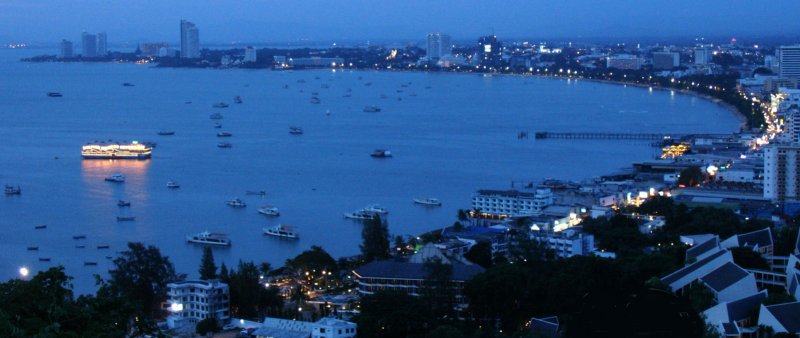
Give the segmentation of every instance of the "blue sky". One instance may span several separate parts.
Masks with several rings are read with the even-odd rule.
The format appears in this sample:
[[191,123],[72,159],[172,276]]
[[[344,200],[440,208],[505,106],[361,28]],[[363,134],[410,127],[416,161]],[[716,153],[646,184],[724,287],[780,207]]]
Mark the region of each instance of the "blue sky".
[[542,39],[557,38],[713,36],[726,37],[790,35],[800,35],[800,0],[749,1],[741,0],[534,0],[462,1],[446,0],[405,0],[393,1],[367,0],[333,1],[312,0],[290,1],[254,0],[250,1],[186,0],[149,1],[77,0],[0,0],[0,40],[41,42],[58,41],[62,38],[77,40],[82,31],[107,31],[110,42],[177,41],[179,20],[185,18],[199,25],[202,43],[251,42],[279,42],[306,39],[321,41],[382,39],[421,40],[426,32],[439,31],[448,33],[456,39],[469,39],[494,30],[499,37]]

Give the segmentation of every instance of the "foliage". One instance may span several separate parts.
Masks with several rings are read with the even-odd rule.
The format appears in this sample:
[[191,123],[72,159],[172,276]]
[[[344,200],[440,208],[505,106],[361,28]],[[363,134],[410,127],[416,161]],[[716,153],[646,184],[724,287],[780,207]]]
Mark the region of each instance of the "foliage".
[[239,261],[237,269],[230,269],[228,273],[228,277],[221,280],[229,285],[230,301],[232,312],[236,317],[245,318],[261,318],[271,310],[278,309],[284,304],[277,288],[273,287],[268,288],[261,284],[259,268],[254,263]]
[[700,167],[695,166],[691,166],[682,170],[679,175],[678,184],[687,187],[692,187],[700,185],[704,180],[704,175]]
[[366,262],[370,262],[374,260],[380,260],[389,258],[389,236],[388,225],[377,215],[371,219],[365,221],[362,230],[362,242],[360,248]]
[[197,323],[196,328],[196,333],[204,336],[208,333],[215,333],[220,332],[222,328],[220,326],[218,322],[215,318],[206,318]]
[[159,318],[161,314],[160,304],[167,299],[167,283],[174,280],[176,276],[174,268],[168,257],[162,256],[158,248],[140,243],[130,242],[128,246],[128,250],[121,252],[119,257],[113,260],[114,268],[109,271],[110,278],[108,282],[109,291],[114,295],[126,299],[133,304],[136,312],[143,315],[147,318]]
[[299,272],[323,271],[335,273],[338,271],[338,265],[336,260],[322,248],[319,246],[312,246],[310,250],[306,250],[294,258],[286,260],[286,266],[291,268]]
[[696,281],[689,286],[684,293],[684,297],[689,300],[692,307],[695,311],[700,312],[704,311],[711,307],[716,303],[714,294],[710,289],[705,286],[702,282]]
[[436,324],[435,318],[429,314],[429,307],[419,298],[402,293],[390,291],[379,291],[372,295],[368,295],[361,298],[361,312],[355,316],[353,320],[357,323],[359,337],[378,337],[391,338],[424,337]]
[[216,265],[214,261],[213,253],[211,247],[206,246],[203,250],[203,254],[201,264],[199,270],[200,280],[211,280],[217,278],[217,269]]
[[[780,256],[787,256],[790,254],[794,253],[798,238],[798,224],[795,220],[795,225],[789,225],[778,228],[773,233],[775,238],[774,249],[774,254]],[[799,216],[795,216],[796,219]]]
[[474,245],[470,249],[464,256],[468,260],[485,268],[489,268],[492,264],[492,252],[491,243],[484,241],[479,241]]
[[611,217],[610,219],[602,218],[587,220],[584,225],[584,230],[589,233],[594,235],[598,243],[598,248],[622,254],[626,254],[634,252],[640,252],[643,247],[647,244],[647,238],[639,231],[639,227],[637,221],[623,215],[618,214]]
[[427,334],[427,337],[432,338],[461,338],[466,337],[462,331],[455,327],[447,325],[440,325]]

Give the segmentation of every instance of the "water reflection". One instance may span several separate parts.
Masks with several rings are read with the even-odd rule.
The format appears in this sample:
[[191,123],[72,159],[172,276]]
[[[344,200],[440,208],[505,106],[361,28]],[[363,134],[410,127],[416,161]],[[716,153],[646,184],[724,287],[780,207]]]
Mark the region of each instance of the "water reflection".
[[[151,160],[115,160],[111,159],[103,160],[81,160],[81,171],[84,184],[87,190],[97,196],[112,197],[116,200],[128,200],[132,199],[144,202],[147,198],[147,173],[151,164]],[[108,182],[104,179],[114,174],[122,174],[125,178],[125,183]]]

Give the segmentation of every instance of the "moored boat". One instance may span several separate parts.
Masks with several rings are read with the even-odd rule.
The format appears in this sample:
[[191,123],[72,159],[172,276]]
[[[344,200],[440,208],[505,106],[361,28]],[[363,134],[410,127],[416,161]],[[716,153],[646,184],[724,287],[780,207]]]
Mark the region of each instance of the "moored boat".
[[231,148],[232,146],[232,144],[227,142],[219,142],[217,145],[217,147],[222,148]]
[[132,204],[129,201],[119,200],[117,204],[120,207],[128,207]]
[[304,130],[300,127],[290,127],[289,129],[289,133],[295,135],[300,135],[304,133]]
[[388,210],[385,208],[377,204],[372,204],[367,206],[363,209],[364,211],[376,214],[388,214]]
[[230,246],[231,242],[225,234],[219,233],[212,233],[205,231],[200,233],[186,236],[186,241],[190,243],[205,245],[220,246]]
[[168,136],[175,135],[175,132],[170,130],[163,130],[158,132],[158,135],[164,136]]
[[436,198],[430,197],[422,197],[420,198],[415,198],[413,199],[414,203],[419,204],[433,206],[440,206],[442,205],[441,201]]
[[[365,112],[380,112],[381,110],[379,107],[375,106],[365,106],[363,110]],[[385,98],[385,95],[382,95],[381,98]]]
[[33,228],[38,229],[46,229],[47,227],[47,225],[43,224],[39,225],[37,225]]
[[298,239],[299,237],[295,227],[286,225],[279,225],[275,226],[266,228],[262,228],[263,234],[283,238],[294,239]]
[[239,104],[241,104],[243,101],[240,96],[235,96],[233,100],[234,100],[234,103]]
[[39,249],[39,247],[37,246],[31,246],[27,247],[27,250],[30,251],[38,251]]
[[86,239],[86,235],[74,235],[72,238],[75,240]]
[[240,199],[238,198],[234,198],[234,199],[226,201],[226,204],[232,207],[239,208],[246,207],[246,203]]
[[166,184],[166,187],[171,189],[175,189],[180,188],[180,185],[176,182],[172,181],[168,181]]
[[225,108],[229,107],[229,105],[223,102],[219,102],[212,105],[213,108]]
[[376,218],[376,214],[371,212],[368,212],[362,209],[363,210],[358,210],[354,212],[348,213],[344,213],[344,217],[349,219],[364,220],[368,220]]
[[130,143],[102,143],[104,142],[89,143],[83,146],[81,153],[83,159],[149,159],[152,154],[152,148],[154,148],[155,144],[147,144],[134,141]]
[[371,153],[370,156],[378,158],[385,158],[392,157],[392,154],[390,150],[384,149],[377,149]]
[[271,216],[279,216],[280,214],[279,209],[275,207],[268,205],[267,206],[263,206],[257,210],[259,213],[264,215]]
[[61,97],[64,95],[58,92],[48,92],[47,95],[49,97]]
[[135,221],[136,216],[117,216],[116,218],[118,222],[133,221]]
[[21,190],[20,186],[17,186],[5,185],[4,193],[7,195],[19,195],[21,194]]
[[219,113],[214,113],[209,115],[209,118],[215,120],[223,119],[223,115]]
[[232,135],[232,133],[223,131],[217,133],[217,137],[231,137]]
[[121,183],[126,181],[124,175],[117,173],[110,176],[109,176],[104,179],[105,181]]

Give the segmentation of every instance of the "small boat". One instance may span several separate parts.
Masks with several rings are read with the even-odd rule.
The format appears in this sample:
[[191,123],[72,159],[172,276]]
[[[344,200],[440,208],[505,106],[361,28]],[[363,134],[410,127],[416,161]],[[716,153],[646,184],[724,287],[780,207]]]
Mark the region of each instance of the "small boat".
[[211,233],[207,231],[192,235],[186,236],[186,241],[190,243],[205,245],[224,246],[230,246],[231,242],[225,234],[219,233]]
[[384,149],[377,149],[370,154],[370,156],[378,158],[385,158],[392,157],[392,155],[391,151]]
[[250,190],[246,191],[246,195],[253,195],[266,196],[266,191],[260,190],[262,191],[248,191]]
[[295,230],[295,227],[286,225],[279,225],[267,228],[262,228],[263,234],[282,238],[295,239],[299,239],[299,236]]
[[275,207],[267,205],[260,208],[258,210],[259,213],[264,215],[271,216],[279,216],[280,214],[279,209]]
[[232,207],[239,208],[246,207],[246,203],[240,199],[238,198],[234,198],[234,199],[227,201],[226,204]]
[[27,247],[27,250],[30,251],[38,251],[39,249],[39,247],[37,246],[31,246]]
[[326,84],[322,84],[321,87],[322,88],[326,89],[331,87],[329,86],[331,85]]
[[42,257],[41,256],[38,260],[41,262],[50,262],[51,260],[50,258]]
[[86,239],[86,235],[74,235],[76,236],[71,237],[75,240]]
[[326,109],[326,115],[331,115],[331,113],[330,109]]
[[47,95],[49,97],[61,97],[64,95],[58,92],[48,92]]
[[84,266],[97,266],[98,263],[93,261],[85,261],[84,264]]
[[105,256],[105,258],[110,260],[114,258],[111,256]]
[[232,146],[232,144],[227,142],[221,142],[217,144],[217,147],[222,148],[231,148]]
[[13,187],[15,186],[5,185],[5,188],[4,193],[7,195],[20,195],[21,193],[21,187],[19,186]]
[[321,100],[318,97],[314,96],[313,98],[312,96],[309,102],[313,104],[320,104]]
[[99,245],[98,244],[97,249],[109,249],[110,247],[110,245]]
[[217,137],[231,137],[232,135],[232,133],[223,131],[217,133]]
[[37,225],[36,224],[35,229],[46,229],[47,227],[48,226],[43,224],[41,225]]
[[80,249],[86,248],[85,247],[85,245],[76,245],[75,248]]
[[375,213],[368,212],[364,210],[359,210],[354,212],[348,213],[344,213],[344,217],[349,219],[364,220],[368,220],[372,219],[376,217]]
[[176,182],[172,181],[168,181],[166,184],[166,187],[171,189],[175,189],[180,188],[180,185]]
[[122,84],[122,86],[127,87],[131,87],[136,86],[131,83],[127,82],[126,82]]
[[222,128],[222,125],[219,123],[215,123],[213,127],[217,129]]
[[209,115],[209,118],[215,120],[223,119],[223,115],[219,113],[214,113]]
[[289,133],[295,135],[302,135],[304,132],[302,128],[300,127],[290,127],[289,129]]
[[117,182],[122,183],[120,182],[125,182],[125,177],[121,174],[117,173],[105,178],[104,180],[106,181],[113,182]]
[[117,216],[116,218],[118,222],[131,221],[135,221],[136,216]]
[[212,105],[213,108],[225,108],[229,107],[229,105],[223,102],[219,102]]
[[370,213],[379,214],[388,214],[388,209],[384,208],[377,204],[372,204],[367,206],[363,209],[362,210]]
[[414,203],[419,204],[431,206],[440,206],[442,205],[441,201],[436,198],[428,197],[423,197],[421,198],[415,198],[413,199]]
[[170,136],[175,135],[175,132],[173,131],[161,130],[163,131],[160,131],[156,134],[163,136]]
[[233,100],[234,100],[234,103],[239,104],[241,104],[243,102],[240,96],[235,96]]
[[132,204],[129,201],[119,200],[117,204],[120,207],[128,207]]
[[304,79],[300,79],[295,82],[299,83],[305,83],[306,81]]
[[[380,112],[381,110],[379,107],[375,106],[365,106],[363,110],[365,112]],[[386,97],[381,97],[384,98]]]

